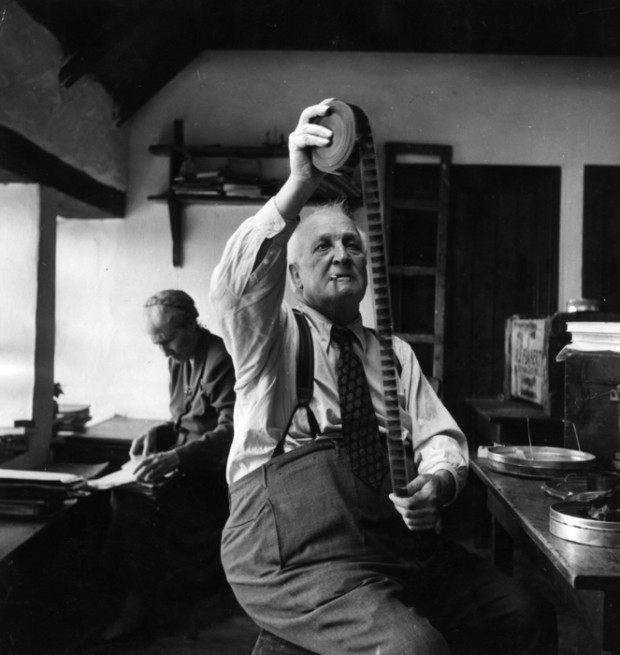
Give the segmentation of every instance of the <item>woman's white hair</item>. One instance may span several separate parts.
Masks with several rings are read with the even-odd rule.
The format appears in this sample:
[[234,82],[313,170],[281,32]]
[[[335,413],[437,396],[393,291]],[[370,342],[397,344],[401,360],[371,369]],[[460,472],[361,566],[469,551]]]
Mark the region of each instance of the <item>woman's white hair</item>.
[[190,327],[197,323],[198,313],[195,303],[192,297],[184,291],[176,289],[167,289],[158,292],[149,297],[144,304],[144,310],[146,314],[153,316],[157,316],[160,322],[168,324],[172,327]]

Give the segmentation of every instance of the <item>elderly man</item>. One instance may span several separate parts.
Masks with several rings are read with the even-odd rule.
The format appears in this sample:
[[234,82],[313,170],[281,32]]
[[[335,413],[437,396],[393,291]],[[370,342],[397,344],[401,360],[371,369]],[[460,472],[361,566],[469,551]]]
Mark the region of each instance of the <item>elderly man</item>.
[[[211,296],[218,310],[223,336],[237,371],[235,435],[227,467],[232,511],[223,533],[222,557],[227,577],[239,601],[257,624],[275,635],[312,652],[327,655],[443,655],[451,652],[547,654],[555,651],[555,614],[543,599],[529,595],[478,558],[432,531],[444,508],[464,488],[469,458],[465,437],[427,382],[410,347],[395,337],[393,350],[400,364],[399,392],[403,433],[414,457],[419,475],[409,483],[405,498],[391,494],[385,448],[385,412],[382,398],[378,340],[372,330],[362,326],[359,307],[367,287],[365,236],[339,206],[322,207],[300,222],[298,215],[321,181],[322,174],[313,166],[310,151],[327,145],[333,133],[315,120],[330,111],[327,100],[303,111],[296,129],[289,138],[290,174],[280,191],[253,217],[245,221],[230,240],[212,279]],[[314,359],[312,398],[308,408],[298,406],[296,375],[305,362],[297,359],[302,325],[309,326]],[[357,408],[372,411],[352,428],[344,389],[361,361],[366,395]],[[299,300],[300,319],[284,301],[288,243],[288,271]],[[355,444],[364,438],[366,452],[372,447],[371,467],[360,465]]]
[[[169,360],[171,420],[151,429],[131,443],[130,453],[137,463],[134,473],[138,485],[114,490],[112,521],[106,551],[116,572],[121,571],[129,588],[119,615],[103,632],[104,641],[116,640],[143,630],[146,613],[165,589],[185,595],[193,585],[211,586],[216,590],[221,571],[219,547],[222,528],[228,515],[228,504],[225,465],[233,436],[234,372],[231,359],[220,339],[198,323],[198,312],[192,298],[185,292],[175,289],[158,292],[146,301],[144,313],[146,333]],[[153,496],[142,492],[173,474],[170,484]]]

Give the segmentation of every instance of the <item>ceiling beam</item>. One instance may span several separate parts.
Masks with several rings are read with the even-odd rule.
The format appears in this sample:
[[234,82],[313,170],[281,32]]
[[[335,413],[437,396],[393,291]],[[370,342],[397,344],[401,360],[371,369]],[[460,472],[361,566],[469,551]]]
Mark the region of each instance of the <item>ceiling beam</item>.
[[120,218],[125,217],[126,193],[96,180],[87,174],[73,167],[16,132],[0,124],[0,182],[12,182],[19,181],[36,183],[54,189],[64,195],[61,205],[65,210],[64,217],[94,218]]

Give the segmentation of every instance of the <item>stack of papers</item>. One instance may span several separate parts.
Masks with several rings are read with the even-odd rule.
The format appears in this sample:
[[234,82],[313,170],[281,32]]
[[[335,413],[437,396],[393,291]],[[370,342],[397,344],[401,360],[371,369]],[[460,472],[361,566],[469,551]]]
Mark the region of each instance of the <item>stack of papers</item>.
[[40,483],[52,485],[69,486],[80,485],[84,483],[84,479],[80,476],[69,473],[42,471],[20,470],[16,469],[0,468],[0,483],[13,482],[23,482]]
[[568,321],[565,329],[571,334],[571,343],[564,347],[556,357],[556,361],[563,361],[569,351],[588,352],[602,351],[613,352],[620,352],[620,322],[572,322]]
[[105,476],[87,482],[88,488],[98,490],[105,490],[123,486],[131,485],[133,490],[148,496],[156,496],[164,490],[176,477],[176,472],[172,472],[168,474],[161,479],[153,483],[142,482],[138,482],[135,477],[134,472],[142,458],[133,458],[124,464],[121,469]]
[[137,466],[138,461],[130,460],[119,470],[102,477],[88,481],[88,487],[97,490],[104,490],[113,488],[135,482],[135,478],[133,472]]
[[0,515],[15,517],[47,518],[62,509],[67,502],[74,502],[76,497],[84,494],[85,481],[82,477],[72,474],[40,471],[33,471],[10,469],[0,469]]

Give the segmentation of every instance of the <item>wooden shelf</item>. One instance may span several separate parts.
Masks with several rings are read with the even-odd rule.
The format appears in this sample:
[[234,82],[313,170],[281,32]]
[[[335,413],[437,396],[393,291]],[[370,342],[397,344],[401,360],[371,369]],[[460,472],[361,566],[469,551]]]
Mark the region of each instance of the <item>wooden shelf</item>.
[[[288,148],[280,146],[257,146],[186,145],[184,139],[184,126],[182,120],[174,120],[173,144],[157,144],[149,146],[150,153],[157,156],[167,156],[169,160],[169,172],[168,189],[163,192],[149,195],[148,200],[168,203],[170,226],[173,244],[173,266],[182,267],[182,206],[193,203],[224,205],[251,205],[264,204],[274,193],[257,196],[249,196],[212,193],[206,191],[215,189],[214,185],[205,183],[202,188],[196,181],[190,182],[195,188],[175,188],[181,178],[192,179],[182,174],[183,165],[200,158],[260,160],[267,159],[288,159]],[[361,200],[361,191],[358,184],[345,176],[326,176],[311,202],[319,203],[334,199],[344,198],[354,205]],[[278,189],[279,184],[275,179],[259,180],[257,186],[261,191]],[[236,179],[220,181],[222,185],[230,182],[236,185]]]
[[203,146],[167,145],[157,144],[149,147],[150,154],[169,156],[173,154],[178,154],[183,155],[188,154],[194,157],[229,157],[252,158],[260,159],[267,158],[288,158],[288,149],[284,148],[263,146],[264,147],[249,147],[221,146],[219,145]]
[[[188,192],[182,192],[180,193],[173,193],[176,201],[180,203],[191,204],[197,203],[216,204],[239,205],[245,205],[264,204],[271,196],[256,197],[236,196],[227,195],[217,196],[210,196],[198,194],[192,194]],[[153,201],[169,201],[171,193],[167,192],[162,194],[150,195],[147,199]]]

